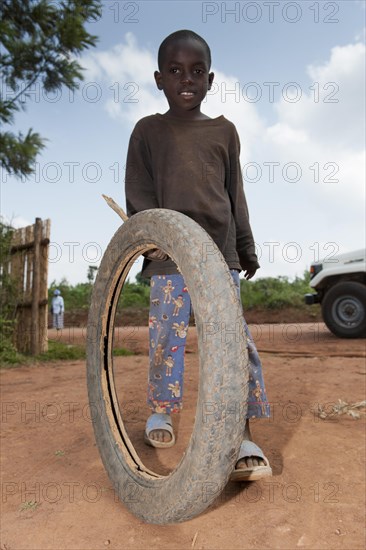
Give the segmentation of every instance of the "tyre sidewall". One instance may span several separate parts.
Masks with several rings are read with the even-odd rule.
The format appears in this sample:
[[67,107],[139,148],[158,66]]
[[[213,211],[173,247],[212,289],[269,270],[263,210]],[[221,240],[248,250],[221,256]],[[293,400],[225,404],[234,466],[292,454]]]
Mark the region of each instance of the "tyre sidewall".
[[[246,412],[248,372],[246,342],[242,320],[242,310],[230,272],[224,259],[205,231],[188,217],[165,209],[137,213],[117,231],[104,255],[94,287],[87,332],[94,335],[87,343],[88,384],[89,398],[98,412],[93,421],[96,438],[103,462],[118,494],[131,511],[146,521],[157,523],[184,521],[203,511],[222,491],[234,466],[243,434]],[[134,255],[148,246],[161,248],[172,257],[180,267],[191,297],[196,319],[199,345],[200,379],[195,423],[190,443],[179,465],[169,476],[155,479],[140,472],[126,450],[126,446],[111,422],[110,402],[106,396],[105,358],[104,345],[107,311],[112,289],[121,273],[121,265],[133,263]]]
[[[366,336],[366,286],[357,282],[350,281],[348,282],[339,282],[327,291],[322,301],[322,312],[325,324],[336,336],[344,338],[356,338]],[[348,297],[347,296],[356,298],[363,309],[363,316],[361,320],[356,326],[352,326],[348,328],[343,325],[338,318],[333,315],[333,307],[336,301],[337,300]]]

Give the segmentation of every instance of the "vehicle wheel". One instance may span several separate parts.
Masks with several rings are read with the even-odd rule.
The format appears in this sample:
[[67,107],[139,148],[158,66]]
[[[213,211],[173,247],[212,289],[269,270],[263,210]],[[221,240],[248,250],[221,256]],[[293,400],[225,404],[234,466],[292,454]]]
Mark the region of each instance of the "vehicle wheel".
[[365,286],[357,282],[340,282],[327,291],[322,301],[322,312],[325,323],[330,330],[337,336],[345,338],[354,338],[366,336],[366,290]]
[[[90,404],[93,411],[93,426],[98,447],[105,467],[119,497],[132,512],[145,521],[158,524],[181,522],[192,518],[207,508],[222,491],[236,462],[243,433],[247,407],[248,385],[248,359],[245,334],[242,321],[242,310],[231,274],[223,257],[207,233],[195,222],[183,214],[166,209],[155,209],[138,213],[129,219],[114,235],[103,257],[94,286],[88,321],[87,342],[87,379]],[[193,431],[185,453],[174,471],[165,477],[147,469],[141,461],[127,434],[118,401],[113,372],[113,333],[117,302],[130,267],[139,255],[153,248],[163,249],[174,260],[181,271],[190,294],[195,315],[199,346],[199,386],[195,421]]]

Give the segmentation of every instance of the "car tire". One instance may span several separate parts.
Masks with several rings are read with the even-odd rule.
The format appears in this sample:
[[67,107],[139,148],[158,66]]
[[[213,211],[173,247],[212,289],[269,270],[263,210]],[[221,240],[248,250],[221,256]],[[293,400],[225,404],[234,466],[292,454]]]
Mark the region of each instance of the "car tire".
[[[159,524],[175,523],[189,520],[205,510],[222,492],[235,465],[243,435],[247,408],[248,386],[248,358],[245,334],[242,321],[242,309],[233,280],[224,258],[207,233],[190,218],[180,213],[166,209],[155,209],[141,212],[131,217],[114,235],[103,257],[94,286],[88,321],[87,340],[87,380],[90,405],[98,413],[92,415],[96,441],[104,465],[118,496],[133,513],[144,521]],[[153,248],[160,248],[175,261],[183,276],[191,297],[197,329],[199,346],[199,385],[195,423],[189,443],[179,464],[167,477],[148,470],[141,461],[127,434],[118,401],[113,372],[113,343],[114,323],[118,300],[130,268],[138,256]]]
[[366,336],[366,288],[363,284],[356,282],[350,281],[348,282],[340,282],[327,290],[322,301],[322,312],[324,321],[328,328],[332,332],[337,336],[343,338],[357,338]]

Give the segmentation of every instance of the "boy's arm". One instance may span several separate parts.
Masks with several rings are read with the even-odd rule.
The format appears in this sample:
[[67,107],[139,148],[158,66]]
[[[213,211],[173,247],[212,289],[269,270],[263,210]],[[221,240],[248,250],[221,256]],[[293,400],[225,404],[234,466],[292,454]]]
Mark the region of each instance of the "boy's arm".
[[155,192],[152,171],[150,155],[143,138],[136,135],[134,130],[131,136],[128,149],[125,179],[125,188],[127,215],[130,216],[140,211],[159,207]]
[[254,276],[256,270],[260,267],[255,250],[255,245],[253,236],[249,221],[249,214],[246,200],[244,192],[239,158],[240,152],[240,142],[236,130],[235,130],[230,150],[230,174],[227,186],[236,228],[236,246],[240,264],[245,273],[246,278],[249,279]]
[[[130,216],[140,211],[159,207],[155,192],[152,174],[150,155],[143,138],[138,136],[134,131],[131,136],[127,156],[125,180],[125,188],[127,215]],[[166,254],[158,249],[153,249],[143,255],[150,260],[159,261],[165,261],[168,257]]]

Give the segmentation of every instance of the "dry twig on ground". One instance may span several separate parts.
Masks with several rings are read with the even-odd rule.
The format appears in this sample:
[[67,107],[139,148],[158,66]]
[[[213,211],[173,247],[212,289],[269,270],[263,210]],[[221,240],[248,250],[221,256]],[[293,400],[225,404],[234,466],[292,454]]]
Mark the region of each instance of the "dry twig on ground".
[[365,411],[360,409],[365,409],[366,405],[366,400],[358,402],[352,403],[348,403],[338,398],[338,402],[332,405],[330,409],[328,404],[324,405],[318,404],[313,408],[313,412],[319,417],[323,419],[330,419],[345,414],[351,416],[355,419],[361,418],[361,414],[365,414]]

